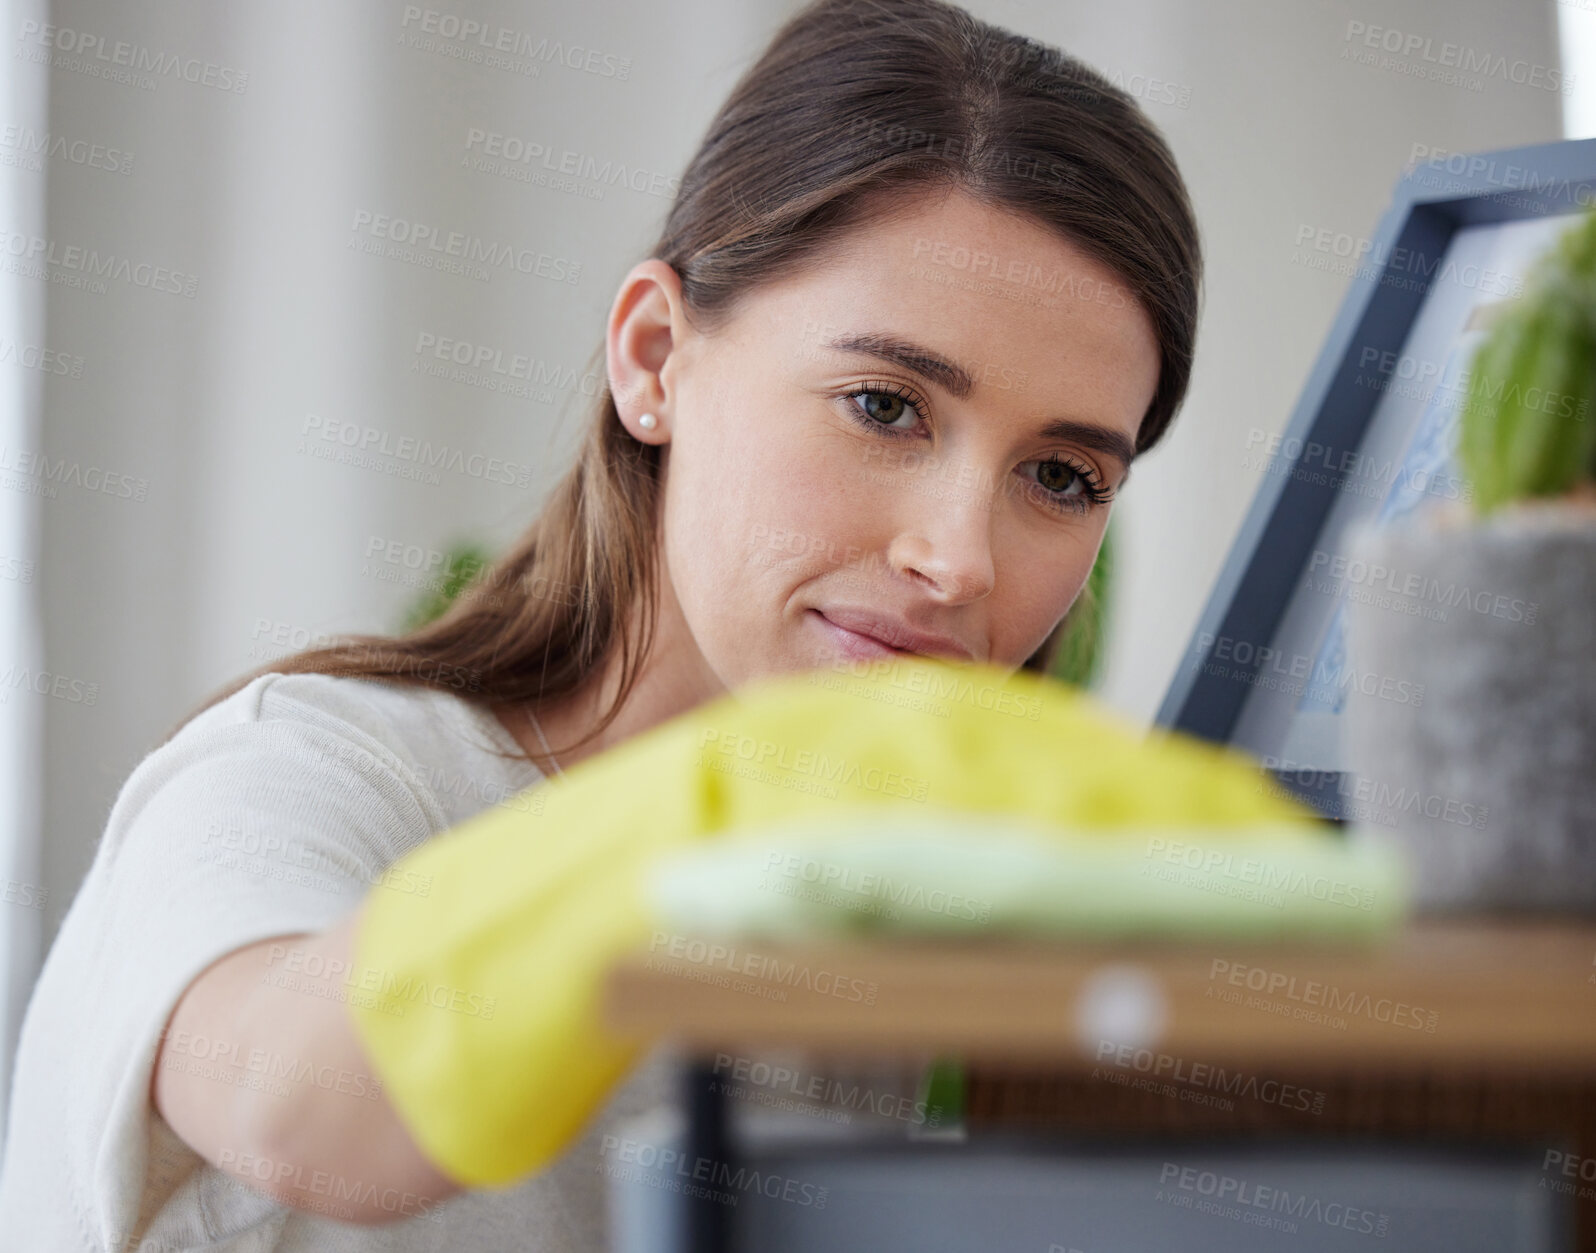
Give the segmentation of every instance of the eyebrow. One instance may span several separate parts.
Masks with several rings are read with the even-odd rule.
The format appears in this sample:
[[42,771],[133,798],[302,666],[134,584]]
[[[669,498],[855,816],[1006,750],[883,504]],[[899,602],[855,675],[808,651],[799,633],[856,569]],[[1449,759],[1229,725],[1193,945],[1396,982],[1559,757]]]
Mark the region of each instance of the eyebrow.
[[[871,356],[903,368],[939,385],[956,398],[966,399],[974,387],[974,380],[962,367],[928,348],[894,336],[876,333],[859,333],[839,337],[829,342],[828,347],[841,352]],[[1071,441],[1117,460],[1127,473],[1136,454],[1135,446],[1120,432],[1107,427],[1071,419],[1053,419],[1040,429],[1041,438]]]

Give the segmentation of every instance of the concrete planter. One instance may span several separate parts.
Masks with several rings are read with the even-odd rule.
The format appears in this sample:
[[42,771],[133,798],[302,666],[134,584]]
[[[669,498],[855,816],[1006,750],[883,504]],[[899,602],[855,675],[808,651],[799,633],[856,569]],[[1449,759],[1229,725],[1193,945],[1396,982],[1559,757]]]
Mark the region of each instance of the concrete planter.
[[1596,508],[1575,501],[1516,504],[1478,521],[1456,508],[1414,515],[1383,531],[1364,525],[1349,535],[1348,556],[1364,563],[1346,607],[1346,655],[1355,672],[1417,684],[1423,697],[1405,704],[1380,698],[1378,682],[1350,687],[1343,723],[1347,761],[1377,820],[1359,821],[1353,838],[1394,841],[1410,856],[1418,907],[1434,911],[1481,909],[1596,912]]

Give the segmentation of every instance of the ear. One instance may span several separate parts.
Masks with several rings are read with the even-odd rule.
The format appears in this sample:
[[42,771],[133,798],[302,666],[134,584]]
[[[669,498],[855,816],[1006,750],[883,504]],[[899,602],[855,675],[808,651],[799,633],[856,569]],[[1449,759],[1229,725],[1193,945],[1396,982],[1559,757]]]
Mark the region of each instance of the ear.
[[[651,258],[633,267],[623,279],[610,312],[606,340],[609,386],[623,425],[639,442],[661,444],[669,442],[671,399],[667,367],[673,352],[678,352],[681,336],[687,326],[679,276],[666,262]],[[652,415],[652,422],[642,422],[644,415]]]

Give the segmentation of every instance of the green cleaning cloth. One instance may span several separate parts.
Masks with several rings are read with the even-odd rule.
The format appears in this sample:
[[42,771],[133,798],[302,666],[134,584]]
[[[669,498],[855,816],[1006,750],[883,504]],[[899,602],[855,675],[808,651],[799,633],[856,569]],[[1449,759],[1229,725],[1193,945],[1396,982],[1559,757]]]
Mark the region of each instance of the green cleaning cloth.
[[1254,824],[1235,827],[1125,825],[1099,829],[1041,822],[1011,814],[862,809],[754,826],[660,859],[649,878],[649,903],[664,929],[785,941],[850,933],[1049,936],[1092,941],[1157,937],[1377,939],[1405,917],[1407,897],[1404,864],[1383,846],[1351,844],[1334,837],[1300,841],[1297,824]]

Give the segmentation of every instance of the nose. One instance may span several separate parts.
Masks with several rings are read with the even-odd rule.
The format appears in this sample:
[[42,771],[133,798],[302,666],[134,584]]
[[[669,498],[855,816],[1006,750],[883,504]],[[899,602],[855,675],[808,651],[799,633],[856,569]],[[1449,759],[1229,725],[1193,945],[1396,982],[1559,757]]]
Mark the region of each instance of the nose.
[[980,486],[965,486],[970,475],[960,474],[958,483],[930,475],[909,473],[896,489],[914,503],[905,507],[910,520],[892,540],[888,556],[893,569],[929,586],[944,604],[963,604],[989,594],[996,580],[991,543],[994,491],[989,482]]

